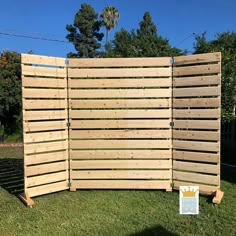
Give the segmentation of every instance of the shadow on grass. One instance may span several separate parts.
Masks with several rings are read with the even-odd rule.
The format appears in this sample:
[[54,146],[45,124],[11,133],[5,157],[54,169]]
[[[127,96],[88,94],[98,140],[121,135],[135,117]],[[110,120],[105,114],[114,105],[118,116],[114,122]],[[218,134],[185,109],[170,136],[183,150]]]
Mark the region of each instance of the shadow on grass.
[[21,159],[7,158],[0,158],[0,186],[6,190],[11,194],[18,195],[18,194],[23,192],[24,188],[24,177],[23,164],[23,160]]
[[159,235],[168,236],[178,236],[178,234],[167,231],[166,229],[161,226],[154,226],[156,227],[146,229],[143,231],[133,234],[129,235],[130,236],[161,236]]
[[228,165],[221,164],[221,180],[223,180],[236,184],[236,167],[235,167]]

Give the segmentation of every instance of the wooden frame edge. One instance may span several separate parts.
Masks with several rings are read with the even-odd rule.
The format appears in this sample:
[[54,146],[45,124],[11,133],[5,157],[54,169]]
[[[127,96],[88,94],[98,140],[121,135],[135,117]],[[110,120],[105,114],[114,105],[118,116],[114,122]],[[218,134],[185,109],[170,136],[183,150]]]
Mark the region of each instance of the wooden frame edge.
[[212,201],[214,204],[220,204],[223,198],[224,194],[224,192],[219,189],[215,191],[217,192],[214,193],[214,197]]
[[23,193],[18,195],[19,197],[27,206],[32,207],[35,203],[29,196],[27,192]]

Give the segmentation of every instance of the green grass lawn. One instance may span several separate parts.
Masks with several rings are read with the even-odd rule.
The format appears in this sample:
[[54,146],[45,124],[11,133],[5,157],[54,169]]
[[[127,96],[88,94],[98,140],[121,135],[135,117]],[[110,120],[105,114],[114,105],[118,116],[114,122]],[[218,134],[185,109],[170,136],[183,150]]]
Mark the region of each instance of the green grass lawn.
[[[212,197],[200,196],[200,214],[197,216],[187,216],[179,215],[178,210],[179,205],[177,191],[170,193],[161,190],[153,191],[122,191],[100,190],[80,191],[74,192],[64,191],[34,198],[35,205],[32,209],[25,206],[15,195],[23,186],[22,175],[20,171],[22,163],[22,159],[9,159],[14,157],[19,157],[22,152],[21,148],[0,148],[0,154],[2,162],[0,162],[0,236],[23,235],[74,235],[83,236],[102,235],[130,235],[134,236],[151,235],[226,235],[236,235],[236,179],[231,178],[231,182],[222,180],[222,190],[226,193],[220,206],[211,204]],[[12,179],[7,178],[6,173],[14,171],[15,167],[15,175],[10,176]],[[7,182],[12,182],[14,186],[10,186]]]

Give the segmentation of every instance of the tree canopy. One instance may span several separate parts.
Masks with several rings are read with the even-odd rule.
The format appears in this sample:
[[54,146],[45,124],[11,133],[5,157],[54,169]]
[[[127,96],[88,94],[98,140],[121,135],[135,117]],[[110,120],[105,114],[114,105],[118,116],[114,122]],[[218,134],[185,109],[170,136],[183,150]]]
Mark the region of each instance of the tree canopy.
[[84,3],[82,5],[81,3],[81,8],[75,15],[74,20],[74,24],[67,24],[66,28],[69,33],[66,37],[70,42],[72,42],[77,52],[78,53],[71,53],[73,52],[68,53],[68,57],[97,57],[99,54],[99,49],[101,48],[101,44],[99,43],[102,39],[104,35],[100,32],[100,28],[102,24],[102,23],[99,19],[99,14],[94,11],[93,7],[88,4]]
[[222,107],[222,117],[223,121],[229,121],[235,118],[236,96],[236,38],[236,32],[224,32],[216,35],[216,38],[212,40],[207,40],[206,33],[200,35],[196,35],[194,47],[195,51],[194,53],[221,52],[222,54],[222,101],[221,99]]

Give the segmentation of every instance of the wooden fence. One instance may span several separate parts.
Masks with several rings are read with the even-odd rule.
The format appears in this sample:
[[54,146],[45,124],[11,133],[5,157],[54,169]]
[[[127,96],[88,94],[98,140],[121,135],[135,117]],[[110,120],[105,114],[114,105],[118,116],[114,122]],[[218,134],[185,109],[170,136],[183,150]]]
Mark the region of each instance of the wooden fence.
[[220,188],[220,69],[220,53],[213,53],[199,55],[175,57],[174,62],[170,57],[160,58],[71,59],[66,63],[66,59],[22,54],[22,75],[24,131],[25,167],[25,192],[27,196],[31,197],[70,188],[71,190],[80,189],[172,189],[172,183],[176,189],[181,185],[199,185],[202,192],[212,193]]

